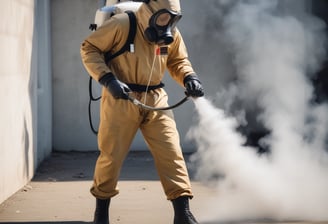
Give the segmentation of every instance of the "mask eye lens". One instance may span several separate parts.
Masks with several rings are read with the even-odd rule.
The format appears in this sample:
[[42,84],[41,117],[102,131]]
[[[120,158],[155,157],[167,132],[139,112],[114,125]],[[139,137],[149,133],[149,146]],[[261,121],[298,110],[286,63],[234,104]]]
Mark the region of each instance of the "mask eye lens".
[[157,26],[164,26],[168,25],[171,19],[171,15],[167,12],[165,13],[161,13],[163,14],[158,15],[158,17],[157,17],[155,22]]
[[174,29],[177,24],[181,18],[181,15],[177,15],[179,16],[175,16],[172,21],[171,27]]

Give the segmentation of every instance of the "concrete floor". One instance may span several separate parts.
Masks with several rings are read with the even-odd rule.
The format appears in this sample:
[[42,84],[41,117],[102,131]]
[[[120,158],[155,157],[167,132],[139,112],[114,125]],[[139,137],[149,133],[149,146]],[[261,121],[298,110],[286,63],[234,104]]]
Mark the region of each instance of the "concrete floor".
[[[35,224],[52,223],[73,224],[92,223],[95,199],[90,195],[89,191],[92,181],[94,164],[98,155],[94,152],[86,153],[72,152],[70,153],[53,153],[49,159],[42,163],[33,180],[22,189],[0,205],[0,223],[24,223]],[[154,167],[152,158],[148,152],[132,152],[128,156],[122,169],[121,180],[119,183],[120,190],[120,194],[116,197],[112,199],[110,211],[111,220],[111,224],[166,224],[173,223],[173,212],[171,203],[167,201],[163,192]],[[276,222],[272,220],[228,222],[206,222],[206,217],[202,217],[203,211],[202,204],[209,198],[213,190],[194,180],[193,176],[193,172],[190,166],[188,154],[186,159],[190,171],[195,198],[191,202],[191,208],[194,214],[202,224],[232,223],[286,223],[288,222]],[[304,223],[328,224],[328,222],[289,222],[287,223]]]

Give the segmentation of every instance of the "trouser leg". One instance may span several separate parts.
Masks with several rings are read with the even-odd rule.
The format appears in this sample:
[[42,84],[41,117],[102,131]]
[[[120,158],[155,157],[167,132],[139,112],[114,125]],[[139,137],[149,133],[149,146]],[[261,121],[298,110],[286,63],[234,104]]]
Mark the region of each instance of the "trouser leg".
[[141,130],[154,158],[155,164],[163,187],[168,200],[172,200],[180,196],[187,196],[192,197],[191,186],[186,166],[180,145],[179,136],[173,116],[172,111],[158,111],[149,113],[149,120],[141,126]]
[[136,112],[139,113],[135,106],[126,100],[116,100],[108,96],[102,98],[101,109],[101,116],[98,137],[98,145],[100,153],[96,162],[93,185],[90,191],[97,199],[108,199],[119,193],[117,184],[122,164],[128,152],[132,140],[136,133],[138,126],[138,121],[136,116]]
[[[180,144],[179,136],[172,111],[158,111],[154,112],[150,112],[147,117],[146,122],[141,127],[142,132],[147,143],[153,155],[156,167],[162,184],[168,200],[171,200],[174,208],[174,224],[198,224],[189,207],[189,200],[192,196],[191,186],[186,165],[183,156]],[[163,94],[156,103],[157,106],[167,106],[167,97]]]

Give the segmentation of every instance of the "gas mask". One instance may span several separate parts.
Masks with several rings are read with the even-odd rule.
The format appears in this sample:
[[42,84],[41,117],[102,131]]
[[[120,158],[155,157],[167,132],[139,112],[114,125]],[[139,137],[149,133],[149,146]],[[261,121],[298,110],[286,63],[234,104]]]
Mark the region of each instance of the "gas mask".
[[182,18],[181,14],[179,13],[174,12],[167,9],[161,9],[152,15],[149,20],[149,26],[145,31],[145,35],[147,39],[151,42],[153,42],[159,45],[168,45],[172,43],[174,39],[173,36],[174,30],[178,21]]

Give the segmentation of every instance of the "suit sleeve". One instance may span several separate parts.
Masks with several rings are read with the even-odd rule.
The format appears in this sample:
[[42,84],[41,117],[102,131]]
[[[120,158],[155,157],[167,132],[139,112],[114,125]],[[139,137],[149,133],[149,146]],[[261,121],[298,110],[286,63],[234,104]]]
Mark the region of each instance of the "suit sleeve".
[[175,35],[175,41],[170,45],[169,50],[170,48],[168,57],[167,66],[169,72],[172,77],[179,85],[184,86],[183,83],[184,78],[188,75],[193,74],[195,73],[192,67],[191,63],[188,58],[188,55],[186,47],[182,37],[180,33],[177,28]]
[[94,32],[85,39],[81,45],[80,50],[83,65],[89,74],[92,78],[98,81],[102,76],[111,71],[105,62],[104,57],[104,52],[111,51],[115,51],[119,46],[122,39],[124,40],[124,31],[122,34],[122,24],[114,17],[113,17],[100,27]]

